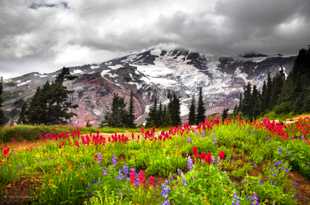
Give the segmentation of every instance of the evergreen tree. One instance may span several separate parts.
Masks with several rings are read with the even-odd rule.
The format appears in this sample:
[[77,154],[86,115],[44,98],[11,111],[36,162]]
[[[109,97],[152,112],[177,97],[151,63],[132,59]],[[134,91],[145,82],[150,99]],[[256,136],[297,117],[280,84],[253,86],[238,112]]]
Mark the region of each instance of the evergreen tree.
[[146,120],[147,121],[146,124],[147,127],[155,127],[157,123],[158,114],[157,107],[157,96],[155,96],[154,99],[153,105],[150,109],[148,117]]
[[206,112],[204,105],[202,93],[202,86],[201,88],[200,86],[199,91],[198,106],[196,118],[196,124],[198,124],[203,121],[204,121],[205,117],[205,110]]
[[157,112],[156,118],[155,119],[155,123],[156,127],[159,127],[163,125],[163,120],[162,122],[163,118],[163,107],[161,102],[160,102],[158,111]]
[[194,125],[196,122],[196,107],[195,102],[195,98],[193,95],[190,108],[189,116],[189,120],[188,120],[190,125]]
[[127,123],[128,127],[133,128],[135,127],[135,123],[134,122],[135,118],[134,113],[134,104],[133,97],[133,93],[131,90],[130,95],[130,100],[129,105],[128,118]]
[[2,109],[3,97],[2,99],[3,93],[3,78],[1,78],[0,81],[0,126],[5,124],[7,122],[7,118],[6,118]]
[[77,107],[69,101],[69,96],[72,92],[67,89],[63,84],[65,80],[74,78],[71,76],[68,68],[64,68],[61,72],[57,77],[54,83],[46,82],[42,88],[38,88],[35,94],[32,98],[30,102],[29,106],[26,112],[26,116],[25,117],[29,123],[36,124],[60,124],[67,123],[69,119],[73,117],[75,114],[69,110]]
[[223,111],[222,116],[222,121],[223,123],[226,118],[227,120],[228,114],[229,109],[225,108]]
[[266,110],[270,109],[272,106],[271,102],[272,86],[272,81],[270,73],[268,73],[266,88],[266,97],[265,102],[266,106]]
[[283,70],[279,70],[281,71],[274,77],[272,81],[272,85],[270,101],[270,107],[272,107],[278,103],[279,103],[280,96],[283,85],[285,78],[285,76]]
[[170,101],[168,107],[170,119],[170,125],[176,126],[174,125],[179,125],[181,124],[180,111],[180,102],[179,97],[175,94],[173,94],[170,99]]
[[252,108],[251,119],[255,119],[260,115],[261,111],[261,97],[259,91],[257,89],[256,85],[253,86],[252,97],[251,95],[252,99]]
[[123,97],[118,96],[118,94],[114,94],[113,96],[111,112],[108,112],[106,115],[106,121],[109,126],[114,127],[125,127],[127,124],[128,117],[128,113],[125,108],[126,108],[126,104]]
[[242,113],[244,117],[251,119],[252,115],[252,86],[249,82],[244,89],[244,94],[242,102],[241,113]]
[[264,112],[267,110],[268,106],[268,98],[269,96],[267,94],[267,86],[266,81],[264,81],[262,89],[261,100],[261,111]]
[[28,123],[27,115],[27,111],[28,107],[27,102],[24,102],[22,106],[18,121],[19,124],[24,124]]
[[237,110],[239,110],[238,105],[235,105],[233,111],[233,117],[236,117],[237,116],[239,111]]
[[165,106],[164,105],[162,114],[161,118],[162,116],[162,120],[161,123],[162,121],[162,126],[165,127],[170,125],[171,124],[170,119],[168,108],[169,107]]

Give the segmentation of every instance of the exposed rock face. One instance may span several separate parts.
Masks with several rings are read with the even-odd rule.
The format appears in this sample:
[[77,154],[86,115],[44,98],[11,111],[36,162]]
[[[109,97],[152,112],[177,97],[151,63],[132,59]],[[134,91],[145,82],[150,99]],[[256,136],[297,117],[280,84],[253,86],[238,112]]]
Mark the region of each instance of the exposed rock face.
[[[66,86],[75,92],[71,95],[71,100],[79,106],[74,112],[78,115],[71,120],[71,124],[84,125],[88,122],[92,124],[99,124],[104,118],[106,111],[110,109],[113,93],[117,93],[129,100],[130,89],[134,92],[134,102],[137,120],[137,123],[142,123],[145,117],[155,93],[164,104],[168,102],[167,98],[167,94],[172,91],[176,91],[181,98],[181,114],[183,118],[189,113],[188,109],[192,94],[197,93],[197,87],[202,86],[207,107],[207,114],[221,112],[225,107],[232,108],[238,101],[239,95],[246,83],[251,82],[257,84],[260,89],[269,72],[273,75],[277,73],[281,67],[288,74],[293,66],[295,56],[268,56],[260,54],[243,55],[242,57],[220,57],[208,56],[200,53],[177,47],[171,48],[162,46],[158,46],[146,50],[115,59],[99,64],[92,64],[70,68],[72,74],[78,77],[75,81],[66,82]],[[5,97],[4,107],[8,115],[12,119],[17,119],[23,100],[29,99],[34,93],[37,87],[43,85],[47,80],[52,81],[60,71],[56,72],[47,74],[33,73],[7,80],[4,85]]]

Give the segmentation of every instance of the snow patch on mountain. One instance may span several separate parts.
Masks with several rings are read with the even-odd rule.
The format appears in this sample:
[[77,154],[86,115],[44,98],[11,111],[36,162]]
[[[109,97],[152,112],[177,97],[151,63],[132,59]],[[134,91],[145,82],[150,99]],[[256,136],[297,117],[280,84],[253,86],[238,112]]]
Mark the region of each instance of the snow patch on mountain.
[[72,71],[72,74],[83,74],[84,72],[83,71],[79,69],[76,69]]
[[28,80],[24,82],[18,81],[21,82],[17,84],[17,87],[21,87],[29,84],[30,82],[31,84],[31,80]]
[[108,66],[109,68],[113,70],[117,70],[123,67],[123,65],[117,64],[119,65]]

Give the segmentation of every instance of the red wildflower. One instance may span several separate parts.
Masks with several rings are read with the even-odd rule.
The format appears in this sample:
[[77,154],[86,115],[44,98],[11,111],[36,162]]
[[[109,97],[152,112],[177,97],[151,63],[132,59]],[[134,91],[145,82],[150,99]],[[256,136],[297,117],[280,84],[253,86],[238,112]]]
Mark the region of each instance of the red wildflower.
[[80,147],[79,141],[77,140],[76,139],[75,144],[77,147]]
[[150,176],[149,179],[149,185],[153,187],[155,186],[155,177],[154,176]]
[[220,151],[218,154],[219,158],[223,160],[225,158],[225,154],[224,151]]
[[212,156],[211,152],[207,152],[209,153],[205,155],[205,161],[209,164],[213,163],[212,162]]
[[6,146],[2,148],[2,155],[7,158],[8,157],[9,157],[10,152],[10,148]]
[[195,158],[198,158],[199,156],[198,149],[195,145],[192,149],[193,155],[194,153]]
[[200,155],[200,159],[203,160],[205,160],[205,158],[207,154],[204,152],[203,151]]
[[135,183],[135,174],[136,176],[135,169],[133,168],[130,169],[130,175],[129,173],[130,177],[130,182],[133,186]]
[[140,170],[138,174],[139,184],[142,185],[144,184],[145,180],[145,175],[143,170]]

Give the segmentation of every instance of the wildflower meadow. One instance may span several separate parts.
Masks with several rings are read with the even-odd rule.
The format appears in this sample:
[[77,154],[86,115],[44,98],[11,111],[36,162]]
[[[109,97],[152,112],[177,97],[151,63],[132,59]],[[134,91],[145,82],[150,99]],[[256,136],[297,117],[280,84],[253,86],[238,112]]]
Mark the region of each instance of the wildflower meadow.
[[136,130],[135,132],[106,134],[101,132],[86,134],[77,129],[62,132],[41,134],[37,140],[40,144],[20,150],[14,148],[11,143],[3,143],[0,158],[0,204],[73,204],[94,205],[105,204],[112,205],[129,204],[196,205],[204,204],[219,205],[298,204],[309,204],[310,198],[310,139],[309,118],[290,125],[286,125],[267,119],[252,122],[239,119],[222,121],[217,118],[208,119],[196,126],[184,125],[163,130],[153,128]]

